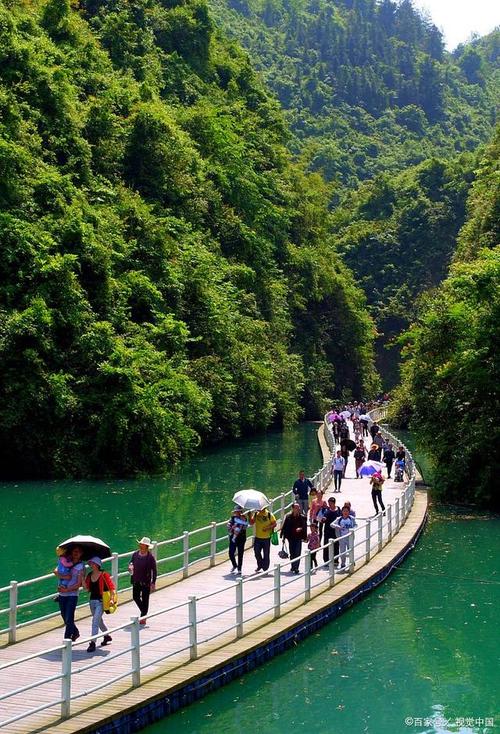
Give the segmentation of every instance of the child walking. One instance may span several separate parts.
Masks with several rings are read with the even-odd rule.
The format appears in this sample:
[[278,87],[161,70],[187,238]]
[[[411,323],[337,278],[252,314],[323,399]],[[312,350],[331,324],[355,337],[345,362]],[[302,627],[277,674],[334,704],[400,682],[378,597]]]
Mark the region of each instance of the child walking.
[[310,556],[311,560],[311,572],[314,572],[318,565],[316,556],[317,554],[317,550],[320,546],[320,539],[318,529],[318,522],[315,521],[311,523],[310,532],[307,537],[307,542],[308,548],[311,552]]

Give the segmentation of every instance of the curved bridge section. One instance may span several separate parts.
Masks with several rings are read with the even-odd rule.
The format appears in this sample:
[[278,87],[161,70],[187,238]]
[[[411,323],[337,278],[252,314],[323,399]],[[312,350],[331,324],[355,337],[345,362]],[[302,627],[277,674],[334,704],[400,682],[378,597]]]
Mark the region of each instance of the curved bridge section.
[[[286,649],[327,623],[384,580],[413,547],[424,526],[427,512],[427,494],[415,489],[415,469],[411,454],[407,451],[407,476],[404,484],[387,481],[384,486],[385,515],[374,516],[368,479],[356,479],[353,464],[349,464],[339,497],[350,500],[357,514],[358,527],[352,532],[346,574],[339,574],[334,564],[333,541],[318,551],[319,568],[312,574],[309,550],[300,555],[300,574],[290,573],[290,559],[280,559],[273,548],[271,572],[247,575],[235,581],[221,543],[227,544],[223,521],[183,536],[158,543],[156,549],[182,542],[182,549],[172,561],[179,561],[179,568],[164,571],[163,586],[152,598],[152,610],[145,625],[141,626],[134,603],[124,602],[113,617],[112,644],[89,656],[85,650],[92,637],[60,643],[61,629],[54,629],[54,617],[33,620],[23,627],[13,626],[19,610],[6,607],[10,624],[6,631],[12,642],[3,648],[0,669],[1,730],[7,732],[116,732],[135,731],[198,698]],[[332,435],[325,421],[319,432],[326,464],[314,476],[315,485],[330,494]],[[273,510],[282,520],[292,500],[290,491],[273,499]],[[120,572],[115,553],[109,562],[120,579]],[[190,542],[196,533],[209,535],[200,543]],[[378,413],[371,415],[379,421],[383,416]]]

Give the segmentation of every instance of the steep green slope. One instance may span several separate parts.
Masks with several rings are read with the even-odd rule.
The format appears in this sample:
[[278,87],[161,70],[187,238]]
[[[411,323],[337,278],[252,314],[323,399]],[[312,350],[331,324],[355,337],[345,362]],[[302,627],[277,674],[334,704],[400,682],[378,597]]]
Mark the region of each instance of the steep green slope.
[[500,412],[500,394],[498,386],[500,371],[500,132],[498,128],[495,139],[483,158],[468,203],[468,219],[459,236],[457,252],[448,276],[434,295],[428,298],[406,336],[405,358],[402,387],[397,391],[392,420],[405,426],[411,418],[411,424],[436,466],[436,489],[443,498],[462,503],[476,502],[495,509],[500,508],[500,496],[498,492],[496,448],[500,439],[498,416]]
[[345,261],[355,272],[359,283],[365,291],[380,334],[378,345],[378,366],[384,377],[385,386],[389,389],[399,382],[399,347],[387,347],[416,315],[420,296],[438,285],[445,277],[455,251],[457,235],[465,221],[467,196],[474,178],[477,155],[463,154],[450,161],[434,158],[394,176],[380,175],[371,181],[363,184],[338,207],[332,218],[336,241]]
[[492,136],[500,91],[498,80],[498,31],[489,41],[458,49],[455,57],[445,52],[441,34],[435,26],[412,6],[411,0],[297,0],[210,0],[217,22],[248,49],[253,62],[282,102],[297,138],[296,146],[308,168],[322,172],[327,180],[353,187],[360,181],[381,173],[398,171],[436,155],[449,157],[459,152],[472,150]]
[[204,440],[213,440],[297,418],[301,399],[307,411],[317,412],[325,393],[370,393],[376,385],[372,356],[373,326],[366,314],[364,298],[336,253],[326,227],[328,195],[319,178],[308,178],[292,165],[285,147],[287,133],[281,114],[256,77],[244,55],[215,32],[204,1],[162,2],[155,0],[83,0],[75,10],[67,0],[51,0],[43,6],[0,2],[0,375],[0,470],[3,476],[77,475],[160,471]]

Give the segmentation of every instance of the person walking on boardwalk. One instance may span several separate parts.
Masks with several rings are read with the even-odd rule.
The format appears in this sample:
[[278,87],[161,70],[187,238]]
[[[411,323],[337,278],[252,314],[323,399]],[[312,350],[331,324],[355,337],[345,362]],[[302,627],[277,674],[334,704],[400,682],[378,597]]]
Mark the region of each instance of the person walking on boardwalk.
[[310,479],[305,477],[305,472],[301,470],[298,478],[295,482],[292,489],[295,499],[299,503],[302,513],[307,516],[309,505],[309,491],[314,488]]
[[241,576],[243,559],[247,537],[246,533],[249,523],[243,512],[243,508],[237,505],[234,508],[227,525],[229,536],[229,558],[232,564],[232,573],[237,572],[237,575]]
[[254,537],[254,554],[256,559],[257,565],[255,572],[266,571],[269,569],[270,561],[270,554],[271,536],[277,524],[276,517],[266,508],[264,508],[251,515],[249,520],[250,524],[255,526]]
[[320,539],[318,529],[318,524],[316,521],[311,522],[310,531],[307,537],[308,548],[311,552],[310,556],[311,560],[311,572],[314,572],[313,569],[317,568],[317,564],[318,565],[316,556],[317,554],[317,550],[320,546]]
[[375,437],[380,430],[380,426],[375,422],[370,426],[370,433],[372,437],[372,441],[373,441]]
[[341,515],[341,510],[336,506],[336,501],[334,497],[328,497],[328,508],[322,514],[321,521],[324,527],[323,540],[324,549],[323,550],[323,560],[326,564],[329,560],[329,540],[334,538],[334,548],[335,566],[338,562],[337,558],[339,551],[339,545],[334,531],[331,524]]
[[[88,561],[91,570],[85,578],[85,586],[90,595],[89,604],[92,616],[92,625],[91,632],[92,636],[97,635],[100,630],[105,632],[100,646],[105,646],[112,641],[112,637],[107,633],[108,629],[103,620],[104,607],[103,606],[103,591],[110,591],[113,599],[115,596],[115,586],[109,574],[102,571],[102,562],[99,557],[95,556]],[[96,643],[93,639],[88,645],[87,652],[92,654],[96,649]]]
[[347,555],[350,548],[351,532],[357,525],[355,518],[351,513],[350,509],[346,504],[342,510],[341,516],[336,518],[336,519],[332,524],[333,529],[338,533],[340,550],[340,567],[339,572],[343,572],[347,571],[346,564]]
[[341,450],[337,450],[336,455],[332,462],[332,471],[334,482],[334,492],[340,492],[341,485],[344,472],[346,464],[345,459],[341,454]]
[[144,537],[138,542],[139,546],[139,550],[133,553],[129,566],[129,570],[133,587],[133,599],[139,609],[141,618],[140,623],[142,625],[146,624],[145,616],[148,614],[150,594],[155,591],[155,587],[157,576],[157,566],[156,561],[150,550],[153,545],[149,537]]
[[[375,472],[372,476],[370,480],[370,484],[372,487],[372,492],[371,490],[373,505],[374,503],[375,514],[378,515],[379,511],[385,512],[385,508],[384,504],[382,500],[382,487],[385,480],[384,479],[380,472]],[[380,504],[380,511],[377,502]]]
[[[58,586],[58,600],[61,616],[65,624],[65,629],[64,638],[76,641],[80,635],[79,631],[74,620],[75,612],[78,601],[79,591],[83,584],[84,570],[84,564],[81,559],[83,554],[82,547],[75,545],[71,550],[70,554],[73,565],[70,569],[71,575],[70,579],[65,579],[65,583]],[[57,569],[53,572],[57,576],[59,575]]]
[[380,462],[381,460],[381,451],[377,444],[373,443],[370,448],[369,452],[368,453],[368,460],[371,460]]
[[364,462],[366,458],[367,453],[365,447],[359,442],[354,452],[356,479],[359,479],[359,470]]
[[387,469],[388,478],[391,478],[391,473],[395,457],[395,453],[393,447],[391,443],[389,443],[387,449],[384,450],[383,460],[386,465]]
[[291,566],[292,573],[299,574],[300,557],[302,548],[302,542],[307,541],[307,523],[306,518],[301,512],[301,507],[296,500],[292,506],[291,512],[287,514],[283,523],[280,533],[281,538],[287,540],[289,545],[289,554],[292,561]]

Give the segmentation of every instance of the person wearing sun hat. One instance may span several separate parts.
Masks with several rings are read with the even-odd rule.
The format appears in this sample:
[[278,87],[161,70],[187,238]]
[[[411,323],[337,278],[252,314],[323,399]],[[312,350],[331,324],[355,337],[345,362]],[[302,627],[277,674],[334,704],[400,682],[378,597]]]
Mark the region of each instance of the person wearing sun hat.
[[154,592],[157,575],[157,568],[156,561],[150,550],[153,545],[149,537],[144,536],[141,540],[138,540],[139,550],[133,553],[129,566],[129,570],[133,587],[133,598],[139,609],[141,618],[140,622],[141,626],[147,623],[145,617],[149,609],[149,601],[150,593]]
[[[88,563],[91,569],[85,579],[85,586],[90,594],[90,598],[89,603],[92,616],[92,636],[97,635],[100,629],[105,633],[100,646],[105,646],[112,641],[111,635],[107,634],[108,629],[103,620],[103,595],[104,589],[114,593],[115,589],[113,581],[107,572],[102,571],[102,562],[99,557],[95,556],[89,559]],[[96,643],[93,639],[87,648],[87,652],[91,653],[96,650]]]

